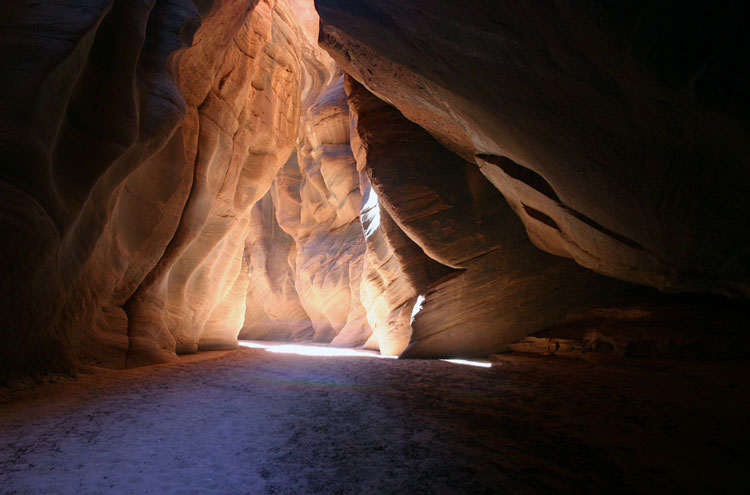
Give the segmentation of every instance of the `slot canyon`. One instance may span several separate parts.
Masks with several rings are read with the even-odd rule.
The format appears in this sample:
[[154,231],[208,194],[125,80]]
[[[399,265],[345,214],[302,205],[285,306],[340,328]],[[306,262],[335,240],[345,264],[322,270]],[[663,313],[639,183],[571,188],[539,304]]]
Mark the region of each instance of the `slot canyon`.
[[473,0],[8,0],[0,9],[0,494],[186,493],[215,494],[746,493],[750,458],[750,47],[742,2]]

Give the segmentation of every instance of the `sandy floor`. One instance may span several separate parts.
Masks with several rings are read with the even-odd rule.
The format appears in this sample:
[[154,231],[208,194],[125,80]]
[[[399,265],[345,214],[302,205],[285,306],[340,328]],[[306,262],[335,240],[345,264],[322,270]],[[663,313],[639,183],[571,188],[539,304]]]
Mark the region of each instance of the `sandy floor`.
[[46,386],[18,395],[0,407],[0,493],[89,494],[239,493],[278,494],[537,493],[551,491],[577,493],[742,491],[747,485],[750,430],[747,363],[610,366],[536,358],[509,357],[489,370],[436,361],[403,361],[345,357],[329,358],[274,354],[251,348],[225,353],[212,353],[176,364],[84,376],[74,382]]

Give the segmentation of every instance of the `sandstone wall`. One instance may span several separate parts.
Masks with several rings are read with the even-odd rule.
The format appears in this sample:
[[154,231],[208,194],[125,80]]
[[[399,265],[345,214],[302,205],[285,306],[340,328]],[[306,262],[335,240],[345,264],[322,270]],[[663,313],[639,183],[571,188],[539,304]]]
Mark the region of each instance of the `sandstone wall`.
[[[750,291],[750,238],[747,32],[733,3],[697,2],[687,5],[649,0],[622,5],[591,0],[574,4],[476,1],[316,0],[321,26],[311,0],[17,0],[0,6],[0,373],[63,371],[81,364],[122,367],[169,361],[178,354],[234,346],[239,332],[246,338],[306,340],[363,346],[405,356],[485,355],[531,333],[568,323],[599,325],[602,313],[615,320],[620,307],[647,307],[657,321],[663,303],[675,327],[696,307],[723,307],[708,299],[666,302],[632,282],[671,292],[711,293],[746,301]],[[740,327],[746,311],[738,306],[732,321]]]
[[569,4],[482,0],[468,3],[448,1],[346,0],[315,0],[323,22],[319,40],[345,71],[469,162],[473,162],[504,195],[537,246],[606,275],[667,290],[708,292],[744,298],[750,295],[748,253],[750,244],[748,138],[747,31],[741,27],[740,3],[693,2],[688,5],[654,0],[626,4],[594,1]]
[[157,179],[166,178],[166,186],[151,198],[176,203],[151,213],[140,224],[122,213],[129,208],[138,213],[137,201],[128,194],[127,182],[132,173],[167,142],[188,108],[172,76],[180,58],[179,50],[190,44],[201,15],[192,2],[167,1],[67,2],[46,3],[23,1],[3,3],[0,10],[4,23],[0,40],[0,87],[0,159],[2,171],[0,264],[2,262],[0,367],[4,370],[65,370],[82,352],[122,366],[128,345],[126,315],[121,308],[160,255],[180,217],[180,197],[187,191],[179,179],[174,180],[164,163],[153,163],[151,173]]
[[[365,246],[359,215],[361,199],[358,175],[349,142],[349,112],[341,74],[324,52],[315,46],[315,59],[308,61],[308,71],[313,74],[327,74],[327,77],[307,77],[318,86],[307,91],[298,135],[296,152],[277,176],[266,198],[258,206],[258,235],[248,239],[249,257],[260,276],[251,278],[251,289],[248,294],[248,308],[253,308],[253,314],[248,313],[242,335],[246,338],[309,340],[345,345],[363,344],[371,334],[360,299],[360,284]],[[261,214],[260,209],[274,213],[270,215]]]
[[194,46],[185,52],[177,79],[188,102],[188,113],[175,138],[188,145],[182,168],[192,172],[192,186],[178,227],[163,257],[126,305],[129,318],[130,358],[150,360],[198,350],[235,346],[237,335],[244,321],[249,271],[243,256],[250,225],[252,207],[267,191],[275,174],[293,149],[301,105],[302,79],[301,58],[304,35],[298,27],[293,13],[285,2],[261,2],[250,12],[242,2],[230,2],[226,8],[207,16]]
[[105,2],[3,3],[0,13],[5,22],[0,39],[1,66],[0,127],[2,259],[0,363],[3,371],[45,371],[66,369],[79,361],[117,367],[167,360],[176,353],[234,345],[244,316],[247,270],[242,256],[253,204],[265,194],[275,174],[294,147],[303,88],[300,69],[302,39],[308,38],[285,1],[203,1],[197,6],[188,0],[128,1]]
[[[596,274],[567,259],[544,253],[532,245],[517,217],[498,191],[479,172],[476,167],[446,149],[420,127],[409,121],[396,109],[375,97],[356,81],[349,79],[347,85],[354,126],[356,155],[359,167],[365,172],[379,199],[382,231],[390,241],[401,239],[400,246],[409,246],[408,263],[403,260],[406,249],[395,249],[400,272],[390,277],[398,283],[410,282],[408,296],[390,303],[389,310],[400,313],[405,338],[394,353],[407,357],[434,357],[482,355],[502,350],[518,339],[546,328],[569,313],[591,307],[627,289],[628,285]],[[392,314],[377,319],[390,322],[397,319]],[[430,270],[415,270],[417,264]],[[375,300],[367,307],[378,308]],[[401,301],[410,303],[399,307]]]
[[[296,261],[296,246],[295,239],[281,228],[277,220],[277,208],[270,191],[255,206],[252,213],[250,234],[246,240],[245,259],[249,266],[250,277],[246,299],[246,313],[240,337],[252,340],[312,340],[313,336],[312,324],[306,311],[301,305],[295,284],[297,278]],[[284,203],[285,209],[278,214],[285,216],[299,214],[299,188],[300,180],[295,152],[273,181],[272,189],[276,189],[281,181],[290,187],[290,194],[296,194],[297,201]]]

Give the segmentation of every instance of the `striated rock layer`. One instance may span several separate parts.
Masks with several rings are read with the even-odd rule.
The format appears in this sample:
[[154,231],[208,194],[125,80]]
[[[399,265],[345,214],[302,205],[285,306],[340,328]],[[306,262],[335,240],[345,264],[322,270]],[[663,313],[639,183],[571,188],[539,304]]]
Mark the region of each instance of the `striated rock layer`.
[[[411,319],[411,343],[402,356],[407,357],[433,357],[482,355],[501,350],[520,338],[546,328],[570,312],[591,306],[624,290],[628,285],[595,274],[566,259],[542,252],[531,244],[519,220],[500,194],[479,172],[476,167],[444,148],[423,129],[404,118],[399,111],[374,96],[358,83],[348,79],[349,97],[357,138],[354,142],[359,167],[365,171],[379,199],[382,229],[389,239],[402,237],[413,247],[406,263],[397,256],[402,272],[401,278],[411,282],[412,298],[403,310],[405,327]],[[432,277],[414,277],[417,265],[426,266],[425,258],[444,270],[432,269]]]
[[[256,233],[247,239],[247,250],[253,271],[248,298],[248,312],[241,335],[245,338],[287,340],[311,340],[339,345],[362,345],[371,334],[360,299],[360,283],[365,246],[359,215],[361,196],[358,175],[349,143],[349,112],[341,74],[322,51],[317,60],[327,59],[330,67],[322,67],[328,75],[322,86],[308,90],[301,121],[296,151],[276,177],[268,194],[257,206]],[[320,81],[310,77],[317,85]]]
[[0,189],[1,268],[0,303],[0,372],[62,370],[80,361],[118,367],[168,360],[177,353],[235,345],[245,314],[248,271],[243,255],[253,204],[262,197],[294,147],[302,99],[301,47],[310,37],[309,22],[299,22],[286,0],[217,0],[195,4],[188,0],[115,1],[111,2],[17,2],[0,7],[5,22],[0,39],[0,112]]
[[536,246],[606,275],[671,291],[698,291],[746,298],[750,293],[750,205],[747,192],[750,182],[748,124],[748,33],[740,25],[739,3],[694,2],[689,5],[649,1],[624,5],[596,1],[571,4],[475,1],[315,0],[323,22],[319,40],[345,71],[467,160],[477,164],[484,175],[503,193]]
[[[246,299],[246,312],[240,337],[252,340],[311,340],[313,336],[312,324],[307,313],[301,304],[296,288],[296,244],[294,238],[281,228],[276,215],[290,214],[288,210],[278,212],[270,192],[253,207],[250,234],[246,240],[245,255],[250,277]],[[296,158],[294,153],[274,181],[272,188],[277,188],[281,176],[293,181],[292,191],[297,192],[300,183]],[[297,212],[300,207],[297,201]]]
[[[162,258],[127,304],[130,344],[129,359],[162,359],[174,354],[236,345],[236,337],[244,321],[249,271],[243,256],[250,225],[252,207],[265,193],[294,146],[301,105],[301,48],[305,35],[298,27],[291,9],[285,2],[260,2],[250,12],[242,2],[228,2],[226,8],[216,10],[206,18],[194,46],[185,52],[176,78],[188,103],[188,114],[173,139],[185,150],[183,161],[172,164],[192,173],[192,185],[179,225]],[[162,153],[169,153],[169,144]]]
[[[0,12],[4,22],[0,39],[0,114],[0,189],[1,270],[0,303],[0,371],[14,370],[39,371],[66,369],[81,353],[122,366],[128,346],[127,319],[122,306],[160,257],[181,215],[180,199],[189,190],[166,162],[143,163],[166,144],[188,108],[172,76],[198,25],[200,13],[190,1],[110,1],[44,3],[23,1],[2,4]],[[152,175],[151,183],[165,180],[158,189],[143,189],[144,175]],[[156,209],[145,205],[150,202],[164,205]],[[171,153],[183,152],[172,146]]]
[[[323,26],[310,0],[66,0],[52,3],[20,0],[0,5],[0,326],[0,373],[63,371],[82,363],[119,368],[168,361],[180,353],[236,346],[237,336],[360,345],[407,357],[487,354],[535,332],[531,347],[581,339],[567,326],[594,327],[614,322],[621,348],[645,340],[626,332],[665,313],[676,327],[696,308],[709,315],[713,301],[665,302],[631,282],[669,291],[713,293],[746,301],[750,291],[750,237],[747,36],[731,4],[701,2],[679,6],[651,0],[623,6],[596,1],[562,5],[513,1],[495,2],[316,0]],[[732,306],[732,324],[745,322],[745,308]],[[634,318],[628,308],[648,307],[648,318]]]

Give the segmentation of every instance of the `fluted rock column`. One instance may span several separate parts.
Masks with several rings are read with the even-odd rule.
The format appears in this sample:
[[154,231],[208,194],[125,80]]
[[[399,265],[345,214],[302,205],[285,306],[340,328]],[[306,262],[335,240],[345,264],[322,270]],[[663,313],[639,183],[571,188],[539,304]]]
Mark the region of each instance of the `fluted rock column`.
[[215,8],[205,19],[194,46],[184,54],[178,73],[178,80],[188,102],[188,115],[175,138],[185,145],[185,160],[174,165],[192,171],[191,187],[179,225],[163,257],[127,305],[130,338],[129,365],[166,359],[175,354],[205,349],[234,347],[245,317],[245,300],[250,273],[244,256],[245,242],[249,232],[252,207],[267,191],[274,177],[294,146],[301,105],[302,79],[300,62],[303,35],[289,6],[283,1],[261,1],[254,5],[238,2],[227,2]]

